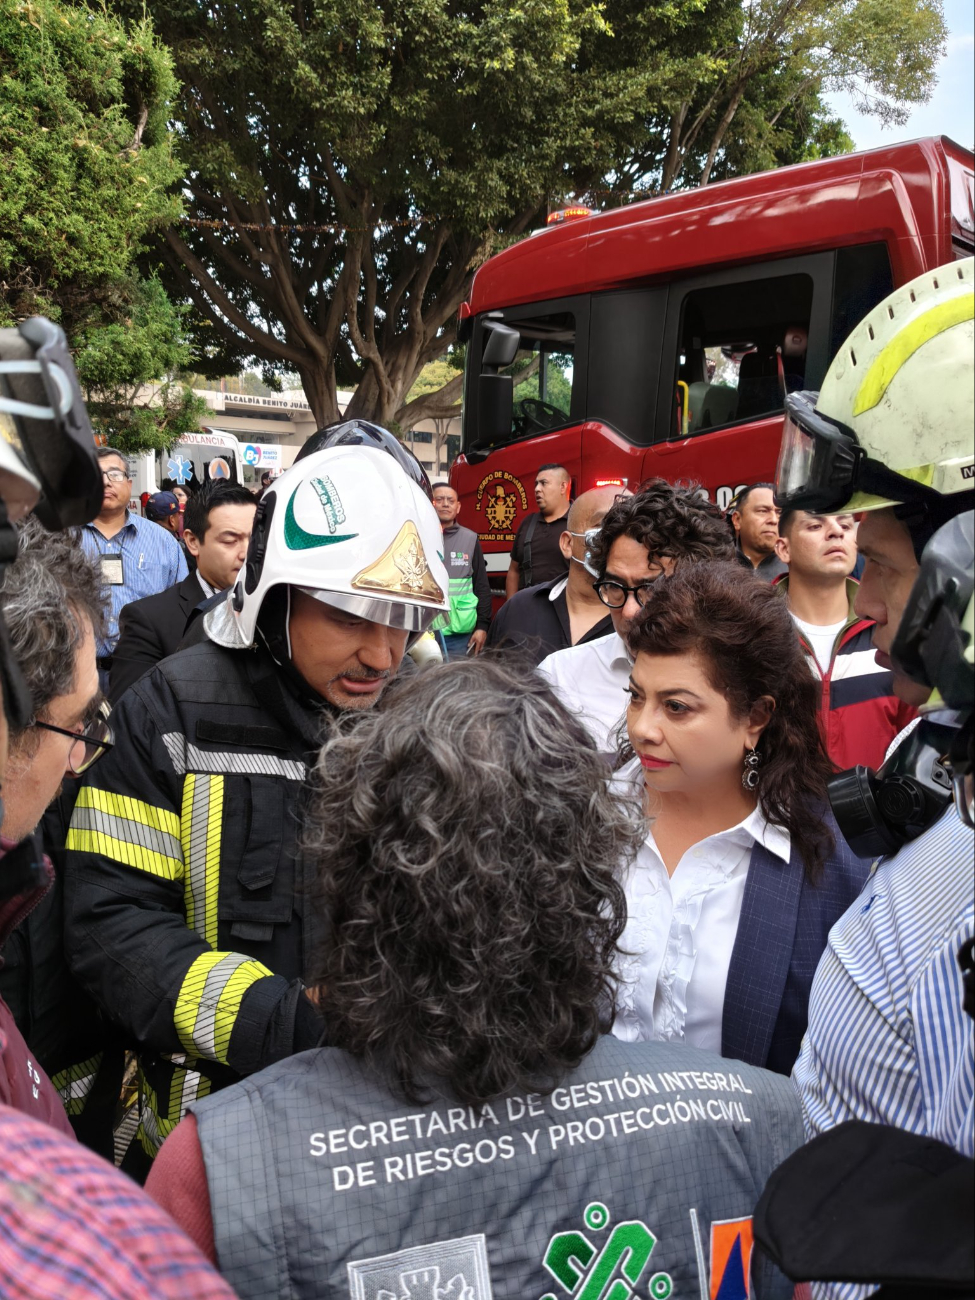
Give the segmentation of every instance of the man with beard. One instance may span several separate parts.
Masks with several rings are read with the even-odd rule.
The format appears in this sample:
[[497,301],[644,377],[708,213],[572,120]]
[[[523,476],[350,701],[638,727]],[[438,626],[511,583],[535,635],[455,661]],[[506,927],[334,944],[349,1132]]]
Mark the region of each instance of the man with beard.
[[322,1026],[302,982],[316,924],[305,908],[308,866],[299,840],[306,771],[331,716],[373,707],[414,639],[448,606],[439,519],[420,486],[383,449],[335,445],[307,456],[272,484],[260,503],[246,562],[233,588],[204,615],[205,641],[158,665],[126,693],[113,716],[117,747],[79,794],[68,837],[67,940],[75,973],[113,1020],[127,1032],[141,1055],[142,1120],[128,1167],[138,1175],[193,1100],[319,1041]]

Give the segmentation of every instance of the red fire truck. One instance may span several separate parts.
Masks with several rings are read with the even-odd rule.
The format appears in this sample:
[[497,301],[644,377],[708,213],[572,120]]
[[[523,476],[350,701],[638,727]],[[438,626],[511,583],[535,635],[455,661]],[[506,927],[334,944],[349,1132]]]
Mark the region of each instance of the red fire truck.
[[549,226],[492,258],[476,273],[469,301],[461,307],[461,335],[468,342],[461,451],[450,477],[462,500],[461,521],[478,532],[495,588],[501,592],[516,528],[534,507],[533,484],[537,467],[554,461],[570,470],[575,495],[599,484],[637,484],[649,476],[696,482],[723,508],[742,486],[774,476],[786,391],[818,388],[838,346],[864,314],[894,288],[926,270],[974,252],[973,155],[942,136],[718,183]]

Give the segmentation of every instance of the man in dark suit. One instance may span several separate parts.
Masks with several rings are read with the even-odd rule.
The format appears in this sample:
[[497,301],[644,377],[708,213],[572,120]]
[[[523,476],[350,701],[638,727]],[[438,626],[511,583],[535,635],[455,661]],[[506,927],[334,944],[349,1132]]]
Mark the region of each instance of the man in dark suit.
[[247,488],[221,481],[207,484],[186,504],[184,542],[196,561],[196,570],[164,592],[132,602],[122,608],[119,621],[120,634],[111,669],[108,695],[113,704],[156,663],[177,651],[196,606],[232,585],[245,558],[256,509],[255,497]]

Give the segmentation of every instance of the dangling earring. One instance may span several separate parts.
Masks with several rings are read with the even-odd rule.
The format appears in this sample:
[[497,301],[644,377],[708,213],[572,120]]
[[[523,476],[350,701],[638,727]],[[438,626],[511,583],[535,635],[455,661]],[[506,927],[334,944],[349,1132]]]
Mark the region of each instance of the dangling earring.
[[758,769],[762,759],[756,749],[752,748],[745,753],[744,760],[744,770],[742,774],[742,785],[745,790],[754,791],[757,787],[760,779]]

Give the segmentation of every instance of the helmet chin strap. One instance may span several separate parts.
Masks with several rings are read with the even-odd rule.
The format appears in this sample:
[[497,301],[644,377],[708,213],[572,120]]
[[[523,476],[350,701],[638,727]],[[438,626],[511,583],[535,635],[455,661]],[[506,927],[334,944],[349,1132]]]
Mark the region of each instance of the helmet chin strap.
[[302,703],[317,708],[332,708],[329,702],[306,681],[293,662],[290,634],[291,589],[290,585],[282,584],[270,590],[262,605],[257,622],[257,633],[264,645]]

